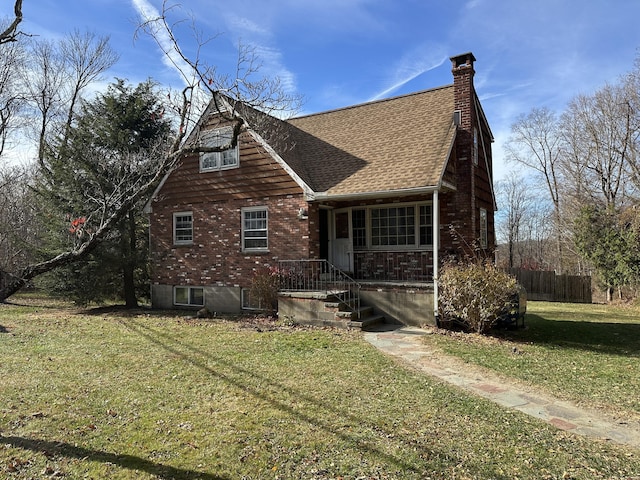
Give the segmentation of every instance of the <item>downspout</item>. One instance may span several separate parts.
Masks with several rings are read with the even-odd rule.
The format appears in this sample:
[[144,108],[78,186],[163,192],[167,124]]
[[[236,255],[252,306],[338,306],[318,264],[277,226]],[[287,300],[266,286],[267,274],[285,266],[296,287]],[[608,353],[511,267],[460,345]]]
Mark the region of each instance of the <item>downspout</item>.
[[438,192],[436,189],[433,193],[433,203],[432,207],[433,215],[433,226],[432,224],[433,232],[433,295],[434,317],[437,326],[439,326],[438,307],[438,283],[439,247],[440,243],[439,234],[439,201]]

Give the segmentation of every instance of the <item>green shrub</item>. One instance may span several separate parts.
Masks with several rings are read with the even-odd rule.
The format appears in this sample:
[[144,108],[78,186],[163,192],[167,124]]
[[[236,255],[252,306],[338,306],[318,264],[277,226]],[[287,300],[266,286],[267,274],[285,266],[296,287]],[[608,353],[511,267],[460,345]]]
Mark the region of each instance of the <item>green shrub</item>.
[[443,268],[438,283],[439,289],[438,308],[441,319],[445,322],[458,322],[468,329],[480,333],[485,333],[495,325],[499,318],[509,307],[513,297],[518,293],[518,285],[516,279],[495,267],[491,262],[472,261],[446,264]]

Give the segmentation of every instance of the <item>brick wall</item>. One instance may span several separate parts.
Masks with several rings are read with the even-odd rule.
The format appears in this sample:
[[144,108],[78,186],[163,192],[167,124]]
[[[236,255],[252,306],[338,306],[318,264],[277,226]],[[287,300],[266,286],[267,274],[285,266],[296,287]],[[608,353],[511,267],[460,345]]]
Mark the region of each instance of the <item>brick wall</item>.
[[[253,199],[232,199],[224,202],[189,204],[154,204],[151,220],[152,282],[156,284],[175,285],[209,285],[250,287],[253,272],[264,265],[275,265],[277,259],[308,258],[311,250],[309,246],[310,235],[309,220],[298,218],[299,209],[308,207],[301,195],[289,195],[280,197]],[[268,252],[253,253],[243,253],[241,242],[241,208],[254,206],[268,206]],[[193,215],[193,245],[173,245],[173,212],[191,211]]]
[[386,281],[396,281],[427,282],[433,280],[433,253],[429,251],[354,251],[354,275],[359,279]]

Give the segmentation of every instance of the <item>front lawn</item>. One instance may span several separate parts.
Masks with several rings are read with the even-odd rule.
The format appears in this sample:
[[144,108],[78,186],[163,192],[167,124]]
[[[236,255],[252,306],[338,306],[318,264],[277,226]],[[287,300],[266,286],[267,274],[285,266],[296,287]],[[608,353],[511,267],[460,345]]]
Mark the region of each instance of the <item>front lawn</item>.
[[553,394],[586,406],[603,409],[622,418],[640,420],[640,307],[540,302],[529,302],[524,329],[514,330],[495,330],[491,336],[453,333],[426,336],[426,341],[447,353],[455,355],[471,363],[485,367],[543,389]]
[[30,305],[0,305],[0,477],[11,479],[43,478],[144,479],[371,479],[622,479],[640,475],[640,453],[633,449],[570,435],[518,412],[509,411],[406,368],[381,354],[356,332],[285,327],[263,322],[211,320],[196,321],[173,315],[139,311],[134,314],[112,310],[81,311],[41,302]]

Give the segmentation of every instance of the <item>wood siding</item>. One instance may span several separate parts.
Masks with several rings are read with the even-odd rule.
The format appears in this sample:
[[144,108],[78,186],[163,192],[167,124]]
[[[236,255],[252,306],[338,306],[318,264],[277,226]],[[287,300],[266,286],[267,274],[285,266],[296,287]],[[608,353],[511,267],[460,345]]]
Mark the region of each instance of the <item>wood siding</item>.
[[291,177],[263,148],[248,132],[242,132],[239,138],[239,150],[240,160],[238,168],[215,171],[199,172],[199,158],[198,154],[185,157],[180,165],[168,178],[162,188],[161,193],[157,197],[156,203],[177,203],[192,204],[204,202],[217,202],[233,198],[240,199],[302,194],[302,189]]
[[[298,218],[299,209],[308,207],[301,188],[249,133],[245,132],[239,138],[239,168],[200,173],[198,155],[188,156],[166,180],[151,205],[150,224],[151,234],[152,282],[158,285],[231,286],[250,287],[254,272],[264,266],[275,266],[278,259],[307,258],[313,250],[309,242],[314,233],[309,231],[309,221]],[[242,248],[242,207],[266,207],[268,214],[268,250],[261,252],[244,252]],[[173,213],[189,211],[193,213],[193,243],[186,245],[175,245],[173,241]]]

